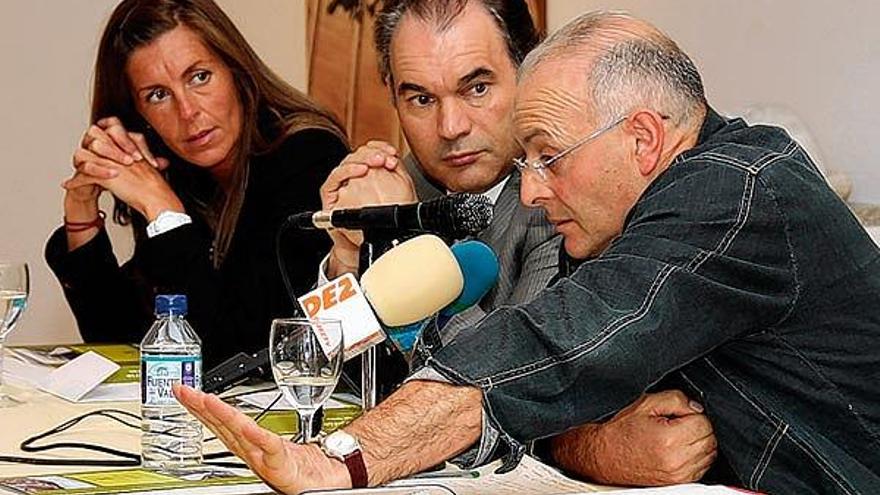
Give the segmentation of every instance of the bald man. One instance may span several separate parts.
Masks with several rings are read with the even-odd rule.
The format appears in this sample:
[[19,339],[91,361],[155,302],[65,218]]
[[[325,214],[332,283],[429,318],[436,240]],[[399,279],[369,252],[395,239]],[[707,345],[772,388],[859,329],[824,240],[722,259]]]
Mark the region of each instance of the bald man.
[[564,238],[564,277],[526,304],[498,309],[432,356],[426,367],[387,400],[343,430],[359,444],[341,460],[312,445],[294,445],[266,431],[215,398],[177,386],[178,398],[266,481],[287,494],[313,487],[377,485],[424,470],[469,448],[492,449],[500,442],[509,446],[508,468],[517,462],[524,442],[560,433],[618,412],[660,379],[677,376],[700,399],[715,428],[719,451],[732,468],[728,483],[768,493],[880,493],[880,399],[877,386],[880,357],[880,252],[803,151],[783,130],[722,118],[707,105],[699,72],[675,43],[648,23],[622,14],[590,13],[573,20],[534,50],[520,67],[514,117],[516,134],[527,156],[516,163],[522,173],[521,198],[525,205],[540,207]]

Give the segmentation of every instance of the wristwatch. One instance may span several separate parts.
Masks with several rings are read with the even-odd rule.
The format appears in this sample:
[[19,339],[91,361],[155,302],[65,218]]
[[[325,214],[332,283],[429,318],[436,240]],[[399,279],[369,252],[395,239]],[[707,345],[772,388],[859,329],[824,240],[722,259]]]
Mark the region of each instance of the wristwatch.
[[368,477],[360,445],[357,439],[353,436],[341,430],[337,430],[321,440],[321,448],[325,454],[329,457],[335,458],[343,462],[347,468],[351,479],[352,488],[363,488],[367,487]]

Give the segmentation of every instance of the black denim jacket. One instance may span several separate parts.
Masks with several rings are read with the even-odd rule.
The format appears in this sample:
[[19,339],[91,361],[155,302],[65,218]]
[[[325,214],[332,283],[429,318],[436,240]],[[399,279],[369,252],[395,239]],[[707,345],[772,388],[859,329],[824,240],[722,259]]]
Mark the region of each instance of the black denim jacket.
[[482,388],[486,418],[517,458],[523,442],[554,435],[574,426],[606,419],[665,377],[675,377],[687,384],[688,393],[702,402],[714,426],[720,452],[729,461],[740,486],[770,493],[880,493],[880,252],[844,203],[835,195],[802,148],[781,129],[725,120],[709,109],[696,147],[681,154],[641,197],[628,216],[622,233],[600,257],[584,262],[528,304],[499,309],[431,357],[428,364],[449,380]]

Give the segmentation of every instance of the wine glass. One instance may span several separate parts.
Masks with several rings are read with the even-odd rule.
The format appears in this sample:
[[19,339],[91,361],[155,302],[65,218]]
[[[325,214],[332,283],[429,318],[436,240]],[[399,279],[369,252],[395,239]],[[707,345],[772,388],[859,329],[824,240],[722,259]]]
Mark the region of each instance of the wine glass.
[[3,364],[4,346],[6,338],[13,328],[26,307],[29,293],[29,272],[27,263],[0,263],[0,408],[10,407],[20,404],[21,401],[5,393],[3,382]]
[[299,418],[299,430],[301,434],[301,443],[307,443],[314,438],[312,420],[315,413],[327,399],[335,388],[340,375],[344,348],[341,322],[337,320],[323,319],[289,318],[272,320],[270,337],[270,358],[274,379],[287,400],[296,407]]

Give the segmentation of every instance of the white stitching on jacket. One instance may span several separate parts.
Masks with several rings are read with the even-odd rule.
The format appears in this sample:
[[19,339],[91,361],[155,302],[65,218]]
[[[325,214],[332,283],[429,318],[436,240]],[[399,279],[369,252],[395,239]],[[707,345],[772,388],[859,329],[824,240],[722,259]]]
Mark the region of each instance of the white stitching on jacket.
[[[596,338],[585,342],[560,355],[551,355],[529,364],[491,375],[476,381],[483,384],[487,380],[494,380],[496,386],[554,367],[558,365],[576,360],[605,342],[627,326],[642,319],[648,312],[658,293],[670,276],[678,267],[667,264],[663,264],[662,268],[655,277],[642,303],[636,311],[620,317],[606,325],[606,327],[598,332]],[[723,254],[730,246],[747,221],[753,199],[754,184],[755,180],[752,174],[746,174],[739,209],[735,223],[725,234],[713,250],[707,254],[702,251],[696,254],[685,266],[686,271],[692,272],[696,270],[713,254]]]

